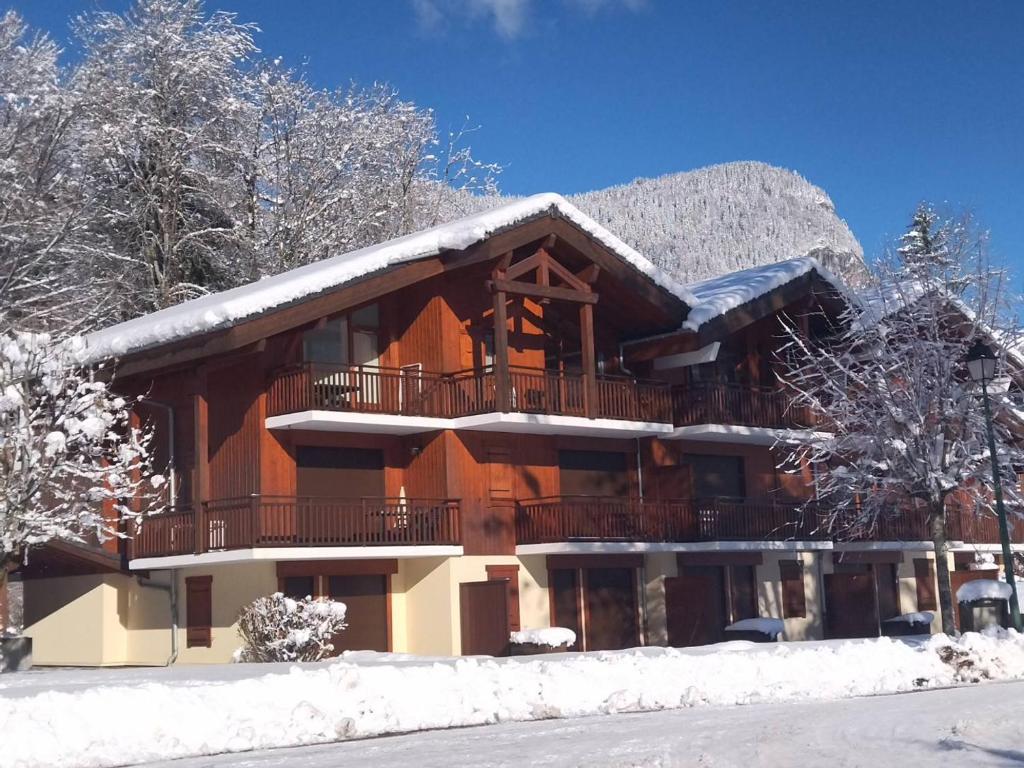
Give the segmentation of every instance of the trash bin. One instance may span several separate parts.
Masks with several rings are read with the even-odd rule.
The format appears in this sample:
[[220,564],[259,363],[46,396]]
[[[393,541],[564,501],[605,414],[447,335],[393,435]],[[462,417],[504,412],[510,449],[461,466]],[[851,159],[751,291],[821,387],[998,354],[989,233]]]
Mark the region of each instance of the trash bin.
[[16,636],[0,638],[0,673],[9,672],[25,671],[32,666],[32,639],[28,637]]

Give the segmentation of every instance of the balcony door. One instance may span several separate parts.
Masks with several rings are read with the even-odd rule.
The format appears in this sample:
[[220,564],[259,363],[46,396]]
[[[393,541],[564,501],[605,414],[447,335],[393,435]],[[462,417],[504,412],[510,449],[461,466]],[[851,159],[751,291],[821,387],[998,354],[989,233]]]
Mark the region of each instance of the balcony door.
[[313,446],[299,446],[296,453],[297,473],[297,495],[301,497],[342,497],[351,499],[384,497],[385,492],[383,451],[374,449]]

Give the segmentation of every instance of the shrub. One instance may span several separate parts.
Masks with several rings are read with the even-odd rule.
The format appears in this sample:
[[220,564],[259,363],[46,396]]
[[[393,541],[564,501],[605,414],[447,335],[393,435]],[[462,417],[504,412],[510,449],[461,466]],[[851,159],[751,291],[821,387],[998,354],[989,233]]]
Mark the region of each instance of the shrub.
[[315,661],[325,658],[333,651],[332,637],[346,628],[346,607],[344,603],[307,598],[297,599],[287,597],[278,592],[266,597],[260,597],[241,610],[238,620],[238,632],[244,645],[236,652],[236,660],[248,662]]

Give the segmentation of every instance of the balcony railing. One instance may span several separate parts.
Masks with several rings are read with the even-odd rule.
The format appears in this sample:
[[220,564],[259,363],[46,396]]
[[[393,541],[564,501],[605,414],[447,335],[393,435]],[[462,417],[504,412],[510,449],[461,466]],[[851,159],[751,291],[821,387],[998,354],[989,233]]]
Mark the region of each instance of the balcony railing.
[[[614,497],[562,496],[519,501],[516,519],[518,544],[541,544],[577,541],[623,541],[647,543],[663,542],[829,540],[846,541],[930,541],[927,518],[923,511],[912,511],[881,520],[874,530],[851,537],[842,524],[829,530],[824,509],[768,499],[708,499],[644,500]],[[994,517],[976,515],[968,511],[956,511],[949,514],[947,524],[948,540],[976,544],[999,543],[998,523]],[[1024,521],[1014,521],[1011,525],[1011,539],[1016,543],[1024,543]]]
[[[271,496],[248,496],[207,502],[197,517],[191,510],[177,510],[146,517],[134,533],[131,545],[132,557],[154,557],[260,547],[376,546],[459,545],[461,539],[458,501],[441,499],[327,498]],[[205,532],[205,537],[196,535],[197,531]]]
[[785,391],[775,388],[733,384],[708,383],[674,387],[672,391],[673,417],[675,426],[689,426],[701,424],[718,424],[785,429],[799,429],[813,427],[815,423],[815,415],[810,409],[792,404],[792,399]]
[[764,500],[696,499],[653,501],[609,497],[563,496],[533,499],[520,502],[517,509],[517,540],[519,544],[536,544],[575,541],[688,542],[722,540],[806,540],[820,538],[818,516],[794,505]]
[[399,369],[370,366],[349,366],[306,363],[276,372],[268,392],[268,415],[273,416],[309,410],[316,410],[450,418],[493,412],[516,412],[670,423],[672,416],[670,386],[659,382],[642,381],[627,377],[598,375],[594,395],[588,395],[584,375],[580,373],[513,367],[508,372],[507,402],[499,403],[495,370],[491,367],[442,374],[423,371],[414,367]]

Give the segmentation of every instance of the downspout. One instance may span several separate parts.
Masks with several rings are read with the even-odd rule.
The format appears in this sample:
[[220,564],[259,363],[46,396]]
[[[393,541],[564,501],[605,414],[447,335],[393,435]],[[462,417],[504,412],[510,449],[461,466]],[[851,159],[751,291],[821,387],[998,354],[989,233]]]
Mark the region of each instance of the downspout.
[[[649,633],[648,620],[646,563],[646,556],[641,561],[639,572],[640,606],[640,644],[644,646],[648,645],[648,637]],[[635,454],[638,492],[639,500],[643,503],[644,495],[643,473],[640,438],[635,439]],[[634,377],[633,372],[626,367],[624,355],[624,344],[618,344],[620,371]]]
[[[635,456],[637,472],[638,499],[642,502],[644,498],[643,471],[642,467],[640,438],[638,436],[635,440]],[[635,376],[634,372],[627,368],[625,364],[624,351],[624,343],[618,344],[618,359],[620,371],[630,376]]]
[[[170,582],[166,585],[138,575],[137,582],[141,587],[164,591],[168,594],[171,624],[171,652],[164,666],[174,665],[179,653],[179,643],[177,577],[176,571],[170,570]],[[175,443],[175,420],[174,409],[172,405],[145,396],[140,402],[166,411],[168,431],[167,445],[168,457],[168,503],[170,508],[175,508],[177,503],[177,485]]]

